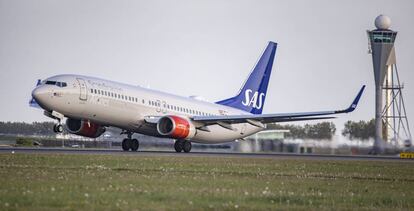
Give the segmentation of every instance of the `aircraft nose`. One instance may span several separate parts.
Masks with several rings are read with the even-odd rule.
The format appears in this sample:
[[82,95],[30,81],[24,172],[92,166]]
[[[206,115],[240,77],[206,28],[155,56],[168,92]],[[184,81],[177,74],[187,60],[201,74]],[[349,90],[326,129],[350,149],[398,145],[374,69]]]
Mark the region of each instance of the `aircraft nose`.
[[40,104],[44,104],[49,92],[47,88],[42,86],[39,86],[35,88],[32,92],[32,96],[36,101],[37,102]]

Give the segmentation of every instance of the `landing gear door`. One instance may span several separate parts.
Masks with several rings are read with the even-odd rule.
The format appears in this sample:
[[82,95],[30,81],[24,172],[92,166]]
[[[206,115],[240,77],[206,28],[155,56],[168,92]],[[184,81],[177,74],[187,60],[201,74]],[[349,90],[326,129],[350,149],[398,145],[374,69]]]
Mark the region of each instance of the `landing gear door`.
[[87,100],[87,89],[85,80],[81,78],[77,78],[77,80],[79,84],[80,90],[80,94],[79,99],[85,101]]

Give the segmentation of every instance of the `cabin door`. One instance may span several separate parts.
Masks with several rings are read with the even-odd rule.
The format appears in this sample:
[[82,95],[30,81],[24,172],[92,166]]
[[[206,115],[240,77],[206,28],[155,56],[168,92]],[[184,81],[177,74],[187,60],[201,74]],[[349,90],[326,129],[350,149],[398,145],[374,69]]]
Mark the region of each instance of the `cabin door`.
[[80,94],[79,99],[85,101],[87,100],[87,89],[85,80],[81,78],[77,78],[77,80],[79,84],[80,90]]

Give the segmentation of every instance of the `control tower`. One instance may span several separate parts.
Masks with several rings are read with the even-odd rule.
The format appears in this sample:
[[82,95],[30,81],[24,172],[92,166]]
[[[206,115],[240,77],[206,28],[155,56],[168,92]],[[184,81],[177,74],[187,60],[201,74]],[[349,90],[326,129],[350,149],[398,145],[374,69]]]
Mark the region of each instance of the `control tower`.
[[376,29],[367,31],[369,42],[369,51],[372,55],[373,66],[375,82],[375,138],[374,147],[372,152],[376,154],[384,152],[386,146],[395,146],[402,142],[411,141],[411,137],[404,102],[402,95],[402,90],[403,86],[401,86],[397,69],[396,58],[394,43],[397,35],[396,31],[390,30],[391,22],[390,18],[384,15],[380,15],[375,20]]

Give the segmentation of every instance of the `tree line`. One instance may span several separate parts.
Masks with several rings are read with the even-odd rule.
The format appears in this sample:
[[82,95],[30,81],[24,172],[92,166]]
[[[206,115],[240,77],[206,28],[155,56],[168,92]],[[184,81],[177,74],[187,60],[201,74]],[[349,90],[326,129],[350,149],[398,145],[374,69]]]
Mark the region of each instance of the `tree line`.
[[[331,122],[320,122],[322,123],[310,124],[305,124],[304,126],[291,124],[272,124],[268,125],[268,129],[272,129],[289,130],[289,132],[285,134],[285,138],[300,139],[304,139],[327,140],[331,140],[336,131],[335,125]],[[365,141],[375,137],[375,123],[374,119],[370,119],[372,120],[366,121],[361,120],[357,122],[351,121],[347,121],[345,124],[341,134],[351,140],[360,140]]]
[[[286,138],[299,139],[331,140],[336,131],[335,123],[329,122],[321,122],[314,124],[305,124],[304,126],[291,124],[269,124],[267,128],[272,129],[289,130],[289,132],[285,134]],[[47,136],[54,135],[53,126],[56,123],[50,122],[35,122],[31,123],[19,122],[0,122],[0,134],[29,135],[43,135]],[[342,131],[342,135],[352,140],[356,139],[361,140],[367,140],[374,137],[375,133],[375,123],[373,119],[369,121],[357,121],[359,122],[350,121],[346,122]]]
[[17,135],[43,135],[47,136],[50,135],[54,135],[53,129],[53,125],[56,123],[50,122],[35,122],[31,123],[19,122],[1,122],[0,120],[0,134]]
[[331,122],[320,122],[322,123],[310,124],[305,124],[304,126],[291,124],[269,124],[267,128],[270,129],[289,130],[289,132],[285,134],[286,139],[287,138],[298,139],[312,139],[321,140],[323,139],[328,140],[332,139],[332,138],[336,131],[336,129],[335,125]]

